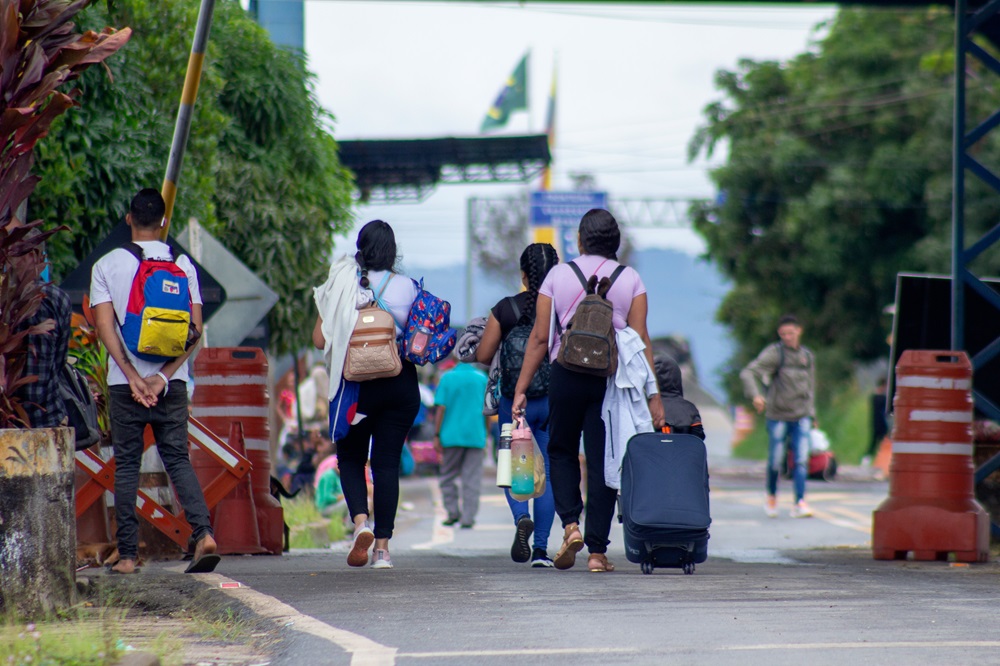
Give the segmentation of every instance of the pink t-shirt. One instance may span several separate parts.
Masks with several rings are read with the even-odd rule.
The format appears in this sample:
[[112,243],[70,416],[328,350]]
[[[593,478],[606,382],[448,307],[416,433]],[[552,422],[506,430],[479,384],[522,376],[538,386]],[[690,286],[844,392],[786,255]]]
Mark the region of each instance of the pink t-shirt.
[[[576,311],[577,306],[584,296],[583,287],[575,273],[568,264],[559,264],[549,272],[539,289],[539,294],[552,298],[553,307],[561,328],[563,330]],[[613,322],[616,330],[621,330],[627,327],[627,319],[632,301],[636,296],[646,293],[646,289],[637,271],[630,267],[626,267],[613,284],[607,295],[614,307]],[[583,255],[573,260],[586,278],[596,274],[599,278],[609,277],[619,265],[616,261],[593,255]],[[554,360],[558,353],[561,342],[559,334],[554,331],[549,340],[549,357]]]

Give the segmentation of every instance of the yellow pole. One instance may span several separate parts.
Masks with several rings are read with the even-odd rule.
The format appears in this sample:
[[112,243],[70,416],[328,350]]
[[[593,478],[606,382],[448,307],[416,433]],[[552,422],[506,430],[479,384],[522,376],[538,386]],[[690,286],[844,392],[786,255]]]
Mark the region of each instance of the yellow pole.
[[216,0],[202,0],[198,15],[194,37],[179,108],[165,176],[161,192],[166,204],[165,220],[160,232],[161,240],[166,240],[176,199],[178,181],[187,141],[189,137],[194,105],[196,100]]

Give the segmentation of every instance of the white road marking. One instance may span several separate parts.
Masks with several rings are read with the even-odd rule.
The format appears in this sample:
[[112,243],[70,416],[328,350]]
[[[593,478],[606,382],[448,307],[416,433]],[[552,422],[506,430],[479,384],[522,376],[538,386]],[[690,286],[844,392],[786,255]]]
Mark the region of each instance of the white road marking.
[[[351,654],[350,666],[394,666],[396,662],[397,648],[385,646],[358,634],[333,627],[317,619],[302,613],[275,598],[244,586],[236,588],[221,588],[224,593],[246,605],[262,617],[272,620],[279,626],[306,633],[331,643]],[[198,579],[212,587],[219,588],[220,584],[237,582],[218,574],[200,574]]]
[[454,542],[454,528],[445,526],[441,524],[447,517],[443,504],[439,484],[431,482],[429,486],[434,511],[432,533],[430,541],[414,545],[413,550],[429,550],[444,545],[450,544]]
[[912,642],[898,641],[893,642],[875,641],[867,642],[819,643],[779,644],[766,644],[720,647],[715,649],[722,651],[790,650],[820,650],[843,649],[915,649],[938,648],[995,648],[1000,647],[1000,641],[916,641]]
[[640,650],[629,648],[548,648],[513,650],[477,650],[398,653],[397,658],[438,658],[509,656],[539,656],[589,654],[636,654]]

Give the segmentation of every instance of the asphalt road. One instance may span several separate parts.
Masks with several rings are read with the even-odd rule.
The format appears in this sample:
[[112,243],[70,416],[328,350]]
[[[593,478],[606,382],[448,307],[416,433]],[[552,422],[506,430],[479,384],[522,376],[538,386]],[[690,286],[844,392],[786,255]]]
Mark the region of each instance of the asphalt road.
[[[709,559],[690,577],[677,570],[658,570],[647,576],[625,559],[617,525],[609,554],[619,570],[604,575],[587,572],[584,557],[568,572],[513,564],[508,555],[514,528],[504,500],[488,485],[474,530],[443,528],[434,481],[421,479],[404,482],[404,499],[415,507],[401,514],[391,546],[395,570],[351,569],[346,564],[346,543],[324,551],[297,551],[283,557],[226,557],[219,572],[247,586],[248,594],[268,594],[306,616],[290,619],[276,664],[597,664],[842,664],[851,659],[867,664],[1000,663],[1000,639],[996,639],[999,567],[994,563],[957,567],[947,563],[875,562],[870,556],[870,515],[887,494],[886,483],[863,481],[810,484],[810,498],[817,515],[810,519],[790,519],[787,491],[777,520],[763,516],[761,482],[738,473],[716,474],[712,481],[713,524]],[[557,549],[560,529],[553,529],[549,551]]]

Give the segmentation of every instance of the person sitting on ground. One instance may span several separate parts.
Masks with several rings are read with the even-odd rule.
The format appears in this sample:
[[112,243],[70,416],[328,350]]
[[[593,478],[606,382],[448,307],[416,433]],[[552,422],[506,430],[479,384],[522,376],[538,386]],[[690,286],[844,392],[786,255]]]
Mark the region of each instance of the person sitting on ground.
[[682,374],[679,366],[673,358],[665,354],[654,354],[654,367],[664,411],[665,420],[670,432],[684,434],[692,434],[704,440],[705,434],[700,414],[697,408],[694,404],[683,397]]

